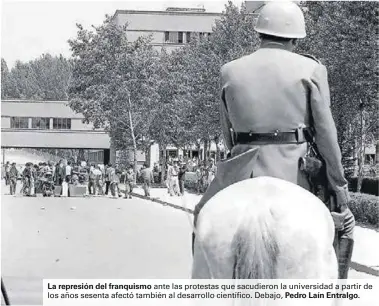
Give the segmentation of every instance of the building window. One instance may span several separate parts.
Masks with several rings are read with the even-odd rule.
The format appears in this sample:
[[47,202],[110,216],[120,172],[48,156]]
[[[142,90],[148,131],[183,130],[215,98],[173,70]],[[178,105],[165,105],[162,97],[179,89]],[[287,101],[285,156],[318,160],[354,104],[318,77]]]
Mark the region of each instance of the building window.
[[28,129],[29,126],[28,125],[29,118],[25,117],[11,117],[11,128],[20,129]]
[[71,129],[71,119],[69,118],[54,118],[53,121],[53,129]]
[[189,43],[190,43],[191,39],[191,32],[186,32],[186,42]]
[[181,44],[183,43],[183,32],[178,32],[178,43]]
[[178,32],[170,32],[169,35],[169,42],[172,43],[178,43]]
[[169,42],[169,33],[167,30],[165,33],[165,42]]
[[38,117],[36,118],[32,118],[32,128],[35,129],[50,129],[50,118],[42,118]]

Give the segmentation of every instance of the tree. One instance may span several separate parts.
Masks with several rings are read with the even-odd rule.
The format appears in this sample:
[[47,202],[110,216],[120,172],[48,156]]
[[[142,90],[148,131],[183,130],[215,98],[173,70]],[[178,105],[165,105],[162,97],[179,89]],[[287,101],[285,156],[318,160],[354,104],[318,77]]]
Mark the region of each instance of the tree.
[[9,76],[9,72],[8,67],[6,62],[2,57],[1,59],[1,89],[2,87],[1,94],[1,98],[3,99],[9,96],[8,92]]
[[[337,126],[338,136],[343,158],[343,164],[346,170],[351,167],[353,152],[358,151],[358,164],[363,165],[364,148],[368,143],[372,143],[378,131],[378,123],[376,115],[378,110],[377,84],[378,80],[378,55],[375,51],[377,47],[378,33],[378,8],[375,2],[308,2],[303,3],[306,11],[306,18],[308,37],[301,43],[299,52],[303,52],[312,54],[319,58],[328,69],[332,104],[332,111]],[[365,121],[360,120],[364,110],[365,116]]]
[[225,11],[221,19],[217,21],[213,29],[212,35],[206,39],[199,37],[194,39],[190,45],[181,50],[181,55],[186,59],[184,72],[188,76],[182,79],[189,84],[189,95],[187,103],[189,106],[186,113],[187,123],[186,130],[191,130],[191,142],[196,143],[203,142],[206,151],[212,140],[216,143],[218,159],[220,156],[219,142],[221,137],[220,116],[219,112],[220,94],[220,70],[223,64],[255,51],[258,45],[258,41],[257,36],[253,28],[254,20],[254,16],[248,13],[243,4],[240,10],[230,1],[225,7]]
[[108,15],[103,24],[92,31],[86,30],[79,24],[77,38],[69,41],[74,59],[74,69],[69,91],[70,105],[75,111],[83,114],[85,123],[92,122],[95,128],[103,128],[108,132],[117,149],[126,149],[132,146],[134,154],[134,168],[137,169],[137,151],[141,145],[141,140],[148,135],[150,125],[159,110],[157,103],[158,97],[156,88],[158,81],[158,55],[149,43],[151,37],[141,37],[131,44],[127,39],[126,32],[126,26],[121,27],[114,23]]
[[58,57],[54,57],[49,54],[43,54],[40,58],[29,63],[33,72],[35,77],[35,81],[39,89],[39,95],[40,99],[47,101],[48,100],[67,100],[68,96],[67,92],[71,76],[72,66],[72,62],[66,59],[61,55]]
[[185,62],[186,58],[182,55],[182,51],[174,51],[169,55],[164,48],[160,54],[159,71],[159,80],[157,84],[157,93],[159,97],[159,110],[153,120],[149,131],[150,138],[157,142],[163,153],[162,160],[163,164],[161,177],[161,181],[164,182],[166,163],[166,149],[169,144],[173,144],[178,148],[184,146],[189,139],[189,132],[186,128],[186,118],[185,113],[188,106],[187,102],[189,93],[188,80],[188,75],[185,69]]
[[2,72],[6,76],[2,84],[2,98],[19,99],[34,99],[47,101],[50,100],[67,100],[67,93],[69,80],[71,76],[72,65],[71,61],[66,59],[61,55],[58,57],[54,57],[49,54],[43,54],[40,58],[24,63],[18,60],[9,73],[5,60],[2,60]]

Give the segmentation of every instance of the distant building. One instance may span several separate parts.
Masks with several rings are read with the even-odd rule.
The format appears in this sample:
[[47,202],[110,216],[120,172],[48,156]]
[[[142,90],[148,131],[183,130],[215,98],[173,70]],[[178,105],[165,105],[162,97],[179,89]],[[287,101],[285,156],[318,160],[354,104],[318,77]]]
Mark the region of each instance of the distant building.
[[206,37],[211,35],[214,24],[217,19],[221,18],[222,13],[214,13],[206,12],[205,9],[191,8],[175,8],[171,7],[163,11],[148,11],[126,10],[117,10],[113,18],[118,25],[122,26],[128,23],[127,32],[127,36],[130,41],[135,41],[138,37],[152,35],[152,44],[158,51],[165,47],[167,51],[171,51],[182,46],[190,41],[195,36]]
[[69,106],[67,101],[46,101],[24,100],[1,100],[1,144],[2,148],[68,149],[82,149],[87,151],[88,160],[99,163],[108,163],[110,159],[110,138],[108,134],[101,129],[93,129],[93,125],[83,123],[84,115],[75,113]]

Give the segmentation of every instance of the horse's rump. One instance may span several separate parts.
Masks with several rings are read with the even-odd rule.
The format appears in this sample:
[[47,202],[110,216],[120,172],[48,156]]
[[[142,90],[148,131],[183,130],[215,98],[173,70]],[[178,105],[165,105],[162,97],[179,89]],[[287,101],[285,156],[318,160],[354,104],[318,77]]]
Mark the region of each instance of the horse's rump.
[[337,267],[335,255],[333,248],[334,227],[332,219],[325,205],[311,193],[296,185],[279,179],[268,177],[259,177],[238,182],[224,189],[210,199],[200,212],[197,223],[193,270],[193,278],[222,278],[226,279],[235,278],[265,279],[276,278],[337,278]]

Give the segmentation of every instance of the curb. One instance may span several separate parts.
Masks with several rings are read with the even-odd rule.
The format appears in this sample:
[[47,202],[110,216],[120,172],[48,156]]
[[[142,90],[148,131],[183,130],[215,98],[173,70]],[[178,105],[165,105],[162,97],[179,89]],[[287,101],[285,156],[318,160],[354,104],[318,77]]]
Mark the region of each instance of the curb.
[[[135,193],[130,193],[135,197],[146,200],[158,203],[164,206],[167,206],[184,211],[188,213],[193,214],[194,212],[193,210],[181,207],[181,206],[157,199],[158,198],[153,198]],[[357,263],[352,261],[350,264],[350,269],[367,274],[379,277],[379,270],[372,268],[372,267]],[[125,191],[121,189],[123,192]]]
[[350,264],[350,268],[355,270],[359,272],[365,273],[371,275],[379,277],[379,271],[371,267],[360,264],[352,261]]
[[[176,209],[184,211],[188,213],[193,214],[194,212],[193,210],[177,205],[155,198],[150,197],[142,195],[137,193],[131,192],[131,195],[138,198],[154,202],[158,203],[164,206],[168,206]],[[125,189],[124,188],[120,188],[121,191],[125,193]]]
[[133,195],[135,197],[150,201],[158,203],[164,206],[169,206],[179,210],[181,210],[191,214],[195,213],[194,212],[193,210],[177,205],[154,198],[142,195],[135,193],[132,192],[131,195]]

